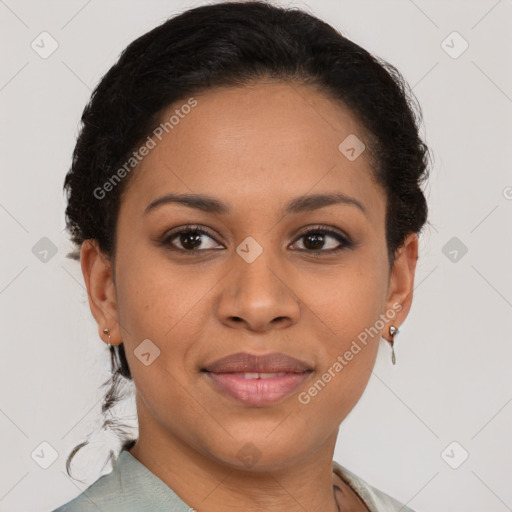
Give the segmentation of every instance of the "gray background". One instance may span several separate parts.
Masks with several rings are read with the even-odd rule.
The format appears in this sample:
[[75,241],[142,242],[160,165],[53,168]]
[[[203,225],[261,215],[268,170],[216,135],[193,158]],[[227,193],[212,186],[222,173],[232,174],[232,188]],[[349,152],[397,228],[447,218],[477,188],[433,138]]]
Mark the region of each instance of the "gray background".
[[[512,510],[511,362],[512,276],[512,175],[511,171],[512,73],[510,69],[512,4],[510,0],[435,1],[431,0],[326,0],[296,3],[338,27],[345,35],[398,67],[414,89],[424,111],[426,139],[434,151],[434,164],[427,192],[431,225],[422,237],[413,308],[396,341],[397,367],[391,365],[389,346],[382,340],[378,360],[365,395],[341,427],[335,458],[361,477],[420,512],[497,512]],[[177,12],[205,2],[177,1],[30,1],[0,0],[2,64],[0,74],[2,186],[0,190],[0,217],[3,245],[0,280],[1,335],[0,382],[0,510],[4,512],[49,510],[77,495],[110,467],[101,467],[102,456],[116,440],[99,435],[91,437],[92,448],[83,463],[82,484],[67,477],[63,466],[68,452],[100,424],[101,383],[108,377],[108,356],[89,311],[79,264],[65,257],[71,246],[64,231],[62,182],[70,162],[80,116],[94,86],[129,42]],[[128,401],[120,414],[133,417],[133,404]],[[40,54],[50,51],[53,38],[59,47],[45,59]]]

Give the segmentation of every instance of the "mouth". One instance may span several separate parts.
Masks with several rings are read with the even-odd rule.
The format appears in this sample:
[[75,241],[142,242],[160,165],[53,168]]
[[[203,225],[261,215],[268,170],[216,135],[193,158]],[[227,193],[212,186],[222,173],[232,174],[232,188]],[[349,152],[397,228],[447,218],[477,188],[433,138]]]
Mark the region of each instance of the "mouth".
[[280,353],[276,353],[259,356],[246,353],[237,353],[214,362],[201,369],[205,376],[216,391],[224,395],[250,406],[263,406],[273,404],[282,400],[291,394],[307,380],[313,371],[312,367],[305,362]]

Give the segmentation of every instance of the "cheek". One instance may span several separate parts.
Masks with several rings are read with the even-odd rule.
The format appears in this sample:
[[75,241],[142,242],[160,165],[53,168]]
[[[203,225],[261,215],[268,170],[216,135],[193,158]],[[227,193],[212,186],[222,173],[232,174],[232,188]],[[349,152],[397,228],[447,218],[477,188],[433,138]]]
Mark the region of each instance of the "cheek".
[[211,287],[207,274],[202,274],[192,265],[177,266],[172,264],[161,249],[139,247],[131,251],[125,250],[122,257],[116,264],[116,287],[120,327],[125,330],[126,341],[132,344],[140,339],[151,338],[163,346],[168,338],[172,338],[173,334],[187,324],[187,317],[194,308],[200,298],[205,296]]
[[[117,262],[116,273],[116,287],[118,303],[118,314],[127,358],[136,385],[152,400],[167,394],[169,399],[180,401],[181,395],[177,392],[193,371],[195,345],[190,340],[199,340],[204,334],[204,322],[211,310],[211,300],[210,295],[219,277],[199,270],[194,265],[172,266],[166,257],[154,249],[145,251],[140,248],[136,251],[124,251],[123,259]],[[145,366],[137,356],[141,354],[141,348],[147,346],[151,354],[149,358],[153,359],[153,353],[159,355],[150,366]]]
[[372,302],[372,296],[368,295],[365,301],[363,296],[356,301],[350,300],[346,302],[340,299],[333,307],[337,311],[331,311],[330,330],[324,330],[325,334],[322,338],[322,345],[318,347],[318,353],[322,355],[320,364],[313,379],[299,402],[309,408],[311,413],[330,418],[331,421],[340,422],[348,415],[360,398],[368,384],[378,351],[380,338],[379,330],[374,328],[380,312],[377,302]]
[[200,280],[188,280],[185,272],[171,272],[169,262],[164,258],[154,258],[150,253],[144,254],[133,251],[130,256],[119,262],[116,283],[119,321],[121,328],[126,355],[137,393],[153,416],[161,421],[165,421],[166,410],[182,410],[187,407],[187,394],[183,391],[186,369],[183,363],[187,357],[191,324],[193,317],[194,307],[198,300],[208,289]]
[[351,410],[362,394],[368,382],[375,362],[380,340],[380,324],[379,319],[385,304],[387,282],[385,273],[378,267],[372,267],[361,262],[361,266],[352,266],[337,270],[329,278],[315,279],[315,286],[303,284],[303,296],[307,298],[306,303],[313,313],[312,320],[317,326],[317,334],[322,341],[322,345],[318,347],[322,363],[315,380],[306,391],[305,401],[312,401],[307,407],[318,408],[318,413],[344,418]]
[[312,312],[316,322],[324,331],[326,335],[326,347],[332,355],[344,349],[345,345],[350,345],[350,341],[357,338],[359,334],[376,323],[385,305],[387,284],[385,273],[378,268],[367,265],[362,261],[355,265],[348,265],[334,269],[324,275],[315,275],[314,280],[303,277],[299,278],[296,288],[299,298],[303,298],[307,309]]

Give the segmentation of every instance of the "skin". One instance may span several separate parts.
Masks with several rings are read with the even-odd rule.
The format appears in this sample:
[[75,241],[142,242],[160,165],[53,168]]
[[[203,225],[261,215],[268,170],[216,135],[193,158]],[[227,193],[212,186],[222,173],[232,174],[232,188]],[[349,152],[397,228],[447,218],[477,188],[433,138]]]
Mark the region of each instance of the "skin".
[[[354,492],[332,473],[332,462],[339,426],[361,397],[374,367],[380,336],[376,336],[305,406],[298,401],[297,393],[308,389],[348,349],[359,334],[399,303],[403,309],[379,333],[389,341],[389,325],[401,326],[410,310],[418,250],[418,235],[411,233],[399,251],[393,267],[389,269],[385,236],[386,195],[372,177],[368,150],[351,162],[337,148],[350,133],[365,141],[364,130],[347,108],[310,87],[271,81],[235,88],[219,88],[195,96],[199,104],[139,163],[123,196],[118,219],[115,258],[104,256],[93,239],[82,244],[81,261],[91,309],[104,342],[109,342],[102,330],[109,327],[112,345],[123,342],[136,388],[140,438],[130,453],[168,485],[192,508],[211,511],[337,511],[332,483],[342,488],[341,510],[367,510]],[[218,392],[199,370],[207,363],[240,350],[258,354],[281,352],[310,363],[315,371],[299,390],[283,400],[265,407],[250,407]],[[168,193],[210,194],[230,207],[229,214],[213,214],[178,204],[165,204],[144,215],[147,205]],[[281,215],[282,206],[299,195],[340,192],[361,201],[366,213],[352,205],[340,203],[295,214]],[[328,235],[316,258],[299,231],[320,224],[349,235],[355,246],[333,253],[328,251],[341,243]],[[186,254],[178,236],[166,245],[159,243],[172,228],[198,224],[214,236],[203,235],[198,255]],[[144,339],[150,339],[162,351],[152,364],[144,366],[133,353]],[[264,249],[256,260],[249,264],[234,250],[249,235]],[[260,459],[247,469],[236,454],[249,442]],[[163,113],[165,119],[185,101]]]

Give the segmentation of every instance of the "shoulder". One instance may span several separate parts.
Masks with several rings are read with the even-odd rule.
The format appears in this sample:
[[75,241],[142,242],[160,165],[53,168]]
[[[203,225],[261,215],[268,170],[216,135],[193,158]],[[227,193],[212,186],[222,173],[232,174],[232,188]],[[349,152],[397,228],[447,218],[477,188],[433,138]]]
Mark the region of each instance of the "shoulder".
[[78,496],[69,502],[51,512],[97,512],[100,510],[107,512],[114,512],[122,510],[126,505],[126,498],[119,478],[119,474],[114,471],[106,475],[102,476]]
[[117,460],[111,472],[102,476],[83,492],[73,500],[54,510],[51,512],[121,512],[132,511],[143,512],[147,511],[154,512],[189,512],[190,508],[161,480],[153,474],[127,451],[122,451]]
[[370,485],[365,481],[338,463],[333,461],[333,471],[356,492],[370,510],[377,510],[380,512],[415,512],[387,494]]

